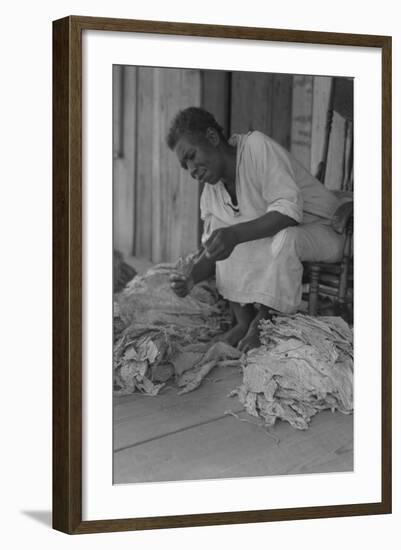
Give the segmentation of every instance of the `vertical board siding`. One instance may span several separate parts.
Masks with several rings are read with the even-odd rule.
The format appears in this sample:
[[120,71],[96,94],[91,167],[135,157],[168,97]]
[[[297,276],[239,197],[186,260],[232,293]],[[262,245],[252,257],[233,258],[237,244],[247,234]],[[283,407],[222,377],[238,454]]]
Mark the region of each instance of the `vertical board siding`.
[[343,181],[345,158],[346,128],[346,120],[336,112],[333,112],[328,152],[327,165],[324,183],[326,187],[332,190],[341,190]]
[[123,158],[123,146],[124,148],[123,139],[123,126],[122,122],[124,117],[124,95],[123,91],[124,87],[124,67],[120,65],[114,65],[113,68],[113,158]]
[[230,128],[230,89],[230,73],[226,71],[205,70],[201,72],[201,103],[203,108],[212,113],[217,121],[223,128],[225,135],[228,135]]
[[[113,120],[114,135],[113,140],[113,154],[114,158],[113,167],[113,214],[114,246],[126,255],[132,255],[134,248],[134,222],[135,200],[135,169],[136,141],[135,137],[136,119],[136,67],[114,67],[113,111],[118,120]],[[123,86],[122,92],[118,87]]]
[[137,167],[135,224],[136,230],[135,254],[155,262],[173,261],[197,248],[199,237],[199,196],[198,185],[180,166],[174,153],[167,148],[166,138],[171,121],[178,111],[190,106],[199,105],[201,92],[200,71],[156,68],[139,68],[138,81]]
[[[151,205],[152,213],[152,226],[151,233],[152,237],[151,244],[151,255],[149,259],[159,263],[162,259],[163,234],[168,231],[165,222],[166,213],[163,207],[164,189],[162,188],[161,175],[163,169],[160,165],[160,144],[161,140],[160,117],[160,100],[161,86],[160,82],[162,69],[157,68],[153,70],[153,93],[150,97],[152,102],[152,108],[151,119],[143,121],[143,125],[149,124],[152,132],[152,147],[148,151],[144,151],[144,155],[150,155],[152,166],[151,175],[152,197]],[[142,224],[143,218],[150,215],[150,211],[142,210],[141,217],[137,217],[136,224]],[[138,126],[138,132],[141,132],[141,126]]]
[[137,145],[135,162],[136,166],[135,193],[136,197],[135,220],[135,244],[134,253],[139,257],[151,258],[152,242],[152,228],[154,213],[152,205],[154,181],[154,174],[153,157],[150,153],[153,149],[154,130],[153,126],[154,106],[153,90],[154,86],[154,69],[145,67],[138,67],[137,102],[137,126],[136,131]]
[[289,151],[291,144],[292,103],[293,81],[293,76],[276,74],[273,78],[272,116],[271,137]]
[[162,78],[161,111],[161,137],[162,141],[160,166],[164,168],[161,175],[162,185],[165,192],[164,203],[167,230],[163,235],[164,239],[162,260],[175,260],[179,257],[197,249],[199,238],[199,228],[198,224],[199,212],[199,184],[185,171],[180,166],[174,152],[170,151],[165,144],[165,138],[172,120],[179,110],[192,106],[200,106],[201,83],[200,70],[178,70],[163,70]]
[[312,110],[313,88],[313,76],[295,75],[293,79],[292,123],[291,136],[291,152],[303,165],[306,169],[310,170],[312,133]]
[[259,73],[233,72],[232,75],[230,133],[245,133],[251,130],[259,130],[271,136],[272,124],[273,75],[268,73]]
[[312,121],[311,159],[310,166],[312,175],[316,175],[318,173],[319,165],[323,159],[325,144],[327,137],[327,123],[331,89],[332,85],[332,77],[319,77],[321,76],[313,78],[313,98]]

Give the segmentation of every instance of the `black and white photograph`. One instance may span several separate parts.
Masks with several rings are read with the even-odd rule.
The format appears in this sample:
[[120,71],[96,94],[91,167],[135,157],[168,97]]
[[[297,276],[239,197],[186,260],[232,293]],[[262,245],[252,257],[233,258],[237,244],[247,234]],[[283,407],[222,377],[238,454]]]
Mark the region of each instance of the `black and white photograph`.
[[228,71],[113,65],[113,197],[113,484],[287,475],[353,471],[353,91],[354,79],[337,76]]
[[315,542],[328,550],[391,548],[400,537],[401,493],[397,467],[401,462],[401,338],[401,154],[401,32],[398,3],[388,0],[369,10],[366,3],[341,0],[323,7],[319,0],[238,3],[210,0],[189,4],[178,0],[137,2],[49,1],[34,4],[24,1],[5,4],[2,58],[3,199],[2,222],[3,397],[2,451],[3,547],[49,550],[216,549],[241,550],[253,546],[310,550]]

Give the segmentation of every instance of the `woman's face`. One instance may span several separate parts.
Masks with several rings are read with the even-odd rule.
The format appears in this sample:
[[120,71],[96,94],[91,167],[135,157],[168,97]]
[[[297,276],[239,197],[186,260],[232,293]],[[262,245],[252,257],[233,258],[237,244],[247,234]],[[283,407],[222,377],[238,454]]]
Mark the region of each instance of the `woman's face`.
[[207,183],[214,185],[223,177],[223,159],[218,144],[221,142],[217,133],[210,133],[206,136],[190,134],[183,134],[178,141],[174,150],[182,167],[190,172],[191,176],[202,184]]

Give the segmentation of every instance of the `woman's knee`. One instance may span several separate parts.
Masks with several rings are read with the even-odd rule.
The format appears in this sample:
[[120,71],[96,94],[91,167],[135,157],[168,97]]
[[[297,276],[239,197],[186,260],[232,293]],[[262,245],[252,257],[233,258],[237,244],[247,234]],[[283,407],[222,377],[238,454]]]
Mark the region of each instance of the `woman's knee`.
[[297,241],[297,227],[288,227],[278,232],[273,238],[272,243],[272,252],[274,257],[277,257],[282,251],[286,251],[286,253],[297,253],[296,245]]
[[343,236],[337,233],[330,227],[318,224],[308,224],[303,226],[299,226],[299,231],[297,235],[297,242],[296,244],[299,255],[302,261],[312,261],[335,262],[341,259],[343,251],[344,241]]

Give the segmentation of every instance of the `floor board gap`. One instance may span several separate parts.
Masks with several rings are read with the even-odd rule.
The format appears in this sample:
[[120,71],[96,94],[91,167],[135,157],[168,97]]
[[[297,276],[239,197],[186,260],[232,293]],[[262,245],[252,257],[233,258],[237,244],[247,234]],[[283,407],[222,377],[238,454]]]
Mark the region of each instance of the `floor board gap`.
[[[134,443],[120,448],[114,449],[114,453],[120,452],[157,440],[165,438],[169,436],[196,428],[203,425],[209,424],[227,417],[228,415],[224,414],[186,427],[184,427],[162,434],[140,441]],[[231,411],[237,414],[244,411],[242,407],[241,409]]]

